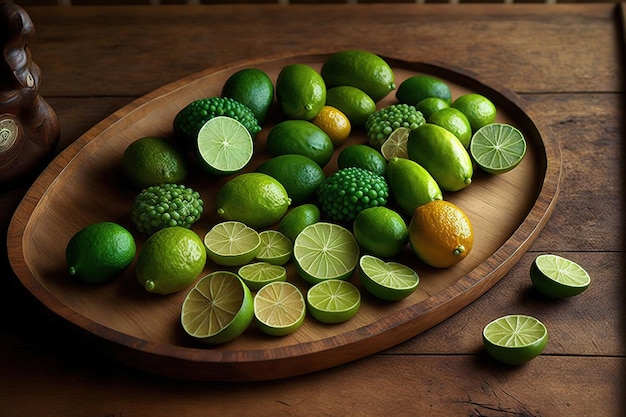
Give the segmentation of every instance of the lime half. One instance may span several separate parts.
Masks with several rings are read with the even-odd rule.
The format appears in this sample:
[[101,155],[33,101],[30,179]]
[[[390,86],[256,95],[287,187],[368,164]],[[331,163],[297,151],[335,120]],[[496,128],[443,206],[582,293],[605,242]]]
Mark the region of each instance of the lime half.
[[523,134],[516,128],[508,124],[498,123],[492,123],[481,128],[473,134],[469,147],[470,153],[478,166],[487,172],[493,174],[501,174],[509,171],[517,166],[523,159],[526,153],[527,146]]
[[410,295],[416,290],[419,283],[419,276],[415,271],[408,267],[399,263],[393,262],[386,262],[379,258],[369,255],[363,255],[359,262],[359,274],[364,287],[370,293],[376,297],[388,301],[395,301],[400,300]]
[[313,285],[323,280],[334,279],[344,280],[350,277],[356,268],[359,256],[359,246],[353,234],[345,228],[336,224],[324,222],[319,222],[308,226],[295,238],[293,255],[300,276]]
[[487,324],[483,330],[483,342],[488,353],[495,359],[503,363],[514,365],[524,364],[542,353],[548,341],[548,333],[544,324],[534,317],[523,315],[507,315],[499,318]]
[[261,243],[259,252],[256,257],[257,260],[277,265],[283,265],[291,259],[293,245],[290,239],[288,238],[280,232],[275,230],[266,230],[259,233]]
[[227,221],[214,225],[204,237],[204,243],[207,249],[207,256],[214,262],[219,265],[226,266],[238,266],[246,264],[252,261],[259,253],[261,241],[258,233],[253,229],[238,221]]
[[233,118],[225,116],[218,116],[207,121],[200,129],[197,138],[197,149],[200,161],[207,171],[213,174],[222,175],[226,175],[234,173],[245,167],[251,159],[253,154],[253,141],[250,133],[243,124]]
[[411,129],[404,127],[399,127],[391,133],[387,139],[383,143],[381,147],[381,153],[388,162],[395,157],[408,159],[408,154],[407,145],[409,134]]
[[307,293],[307,303],[310,313],[316,320],[326,323],[340,323],[348,320],[355,316],[360,307],[361,298],[360,293],[357,287],[347,281],[331,279],[320,282],[311,287]]
[[535,288],[545,295],[552,298],[563,298],[577,295],[585,291],[590,284],[591,280],[589,275],[586,270],[576,263],[568,259],[552,254],[543,254],[536,257],[530,268],[530,277]]
[[264,333],[274,336],[283,336],[293,333],[300,328],[304,321],[306,313],[306,304],[303,296],[300,290],[294,285],[288,282],[275,282],[265,286],[258,291],[254,298],[254,313],[257,325]]
[[227,342],[241,335],[248,327],[254,316],[253,297],[249,290],[235,273],[224,271],[218,271],[201,278],[187,295],[182,305],[181,318],[181,323],[186,333],[193,337],[210,344],[217,344]]
[[244,282],[253,292],[258,290],[267,284],[279,281],[286,281],[287,275],[286,270],[283,266],[270,264],[266,262],[256,262],[241,266],[238,271],[238,274]]

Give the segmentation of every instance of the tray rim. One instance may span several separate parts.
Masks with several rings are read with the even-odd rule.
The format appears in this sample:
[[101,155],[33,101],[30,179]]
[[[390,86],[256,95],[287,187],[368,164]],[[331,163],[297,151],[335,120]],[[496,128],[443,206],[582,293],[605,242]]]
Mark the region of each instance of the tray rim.
[[[227,64],[210,67],[165,85],[128,103],[89,129],[52,160],[28,190],[12,216],[7,235],[7,244],[10,264],[23,287],[58,319],[88,339],[92,345],[110,356],[112,346],[116,357],[131,366],[153,373],[151,365],[156,358],[168,361],[167,372],[158,374],[177,378],[190,379],[233,381],[274,379],[298,375],[332,367],[358,359],[396,345],[445,320],[474,301],[501,279],[526,251],[546,224],[555,207],[559,192],[561,173],[561,158],[560,147],[539,115],[531,113],[523,99],[509,89],[481,81],[478,75],[467,70],[442,63],[404,60],[380,54],[392,67],[398,66],[420,72],[435,71],[463,79],[460,84],[473,90],[489,91],[489,96],[520,111],[525,130],[532,130],[535,136],[541,139],[538,149],[545,164],[542,182],[533,205],[522,222],[502,245],[485,260],[443,291],[450,293],[444,303],[438,303],[431,297],[396,313],[357,329],[327,338],[298,345],[302,354],[293,356],[293,346],[273,348],[271,359],[264,355],[265,349],[246,350],[244,357],[238,352],[179,346],[144,340],[118,331],[96,322],[73,310],[49,293],[29,269],[25,259],[22,244],[23,234],[34,212],[44,199],[49,189],[67,166],[86,145],[123,120],[154,100],[173,93],[194,81],[224,71],[233,71],[242,67],[294,59],[323,59],[328,53],[308,54],[284,54],[252,60],[247,59]],[[384,324],[396,316],[410,316],[420,306],[420,325],[413,324],[410,318],[404,318],[400,325],[389,327]],[[453,311],[441,319],[432,318],[437,310],[448,306],[451,300],[461,301]],[[316,365],[316,357],[333,352],[334,360],[325,359],[324,366]],[[277,373],[274,368],[277,360],[292,370]],[[321,340],[327,342],[328,348],[321,350],[309,349]],[[355,349],[356,343],[365,339],[375,341],[368,346]],[[237,364],[254,365],[254,369],[233,369]],[[273,369],[271,377],[265,377],[262,371],[266,369]],[[196,369],[203,363],[208,369]],[[385,344],[385,338],[394,340]]]

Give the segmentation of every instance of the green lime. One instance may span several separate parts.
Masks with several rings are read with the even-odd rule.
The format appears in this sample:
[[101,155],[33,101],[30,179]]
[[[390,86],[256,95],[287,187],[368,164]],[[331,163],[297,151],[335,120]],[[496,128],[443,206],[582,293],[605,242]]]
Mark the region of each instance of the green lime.
[[296,63],[288,65],[281,69],[278,75],[276,83],[276,97],[278,106],[285,116],[290,119],[310,120],[317,115],[326,102],[326,85],[320,74],[313,68],[305,64]]
[[587,271],[578,264],[568,259],[552,254],[543,254],[536,257],[531,266],[530,275],[533,284],[540,292],[549,297],[554,298],[563,298],[577,295],[585,291],[591,283],[591,279]]
[[434,124],[426,123],[410,133],[407,145],[409,159],[415,161],[429,172],[435,180],[442,191],[458,191],[468,186],[471,182],[473,174],[472,161],[466,149],[453,133],[442,127]]
[[187,178],[187,167],[184,159],[182,155],[167,139],[159,137],[144,137],[134,141],[126,148],[122,157],[122,166],[124,174],[131,182],[134,185],[141,188],[145,188],[152,185],[159,185],[165,183],[181,183]]
[[548,341],[548,333],[545,325],[535,318],[524,315],[509,315],[498,318],[486,325],[483,330],[483,342],[488,353],[495,359],[503,363],[513,365],[519,365],[528,362],[542,353]]
[[443,80],[426,75],[415,75],[404,80],[399,86],[396,92],[396,97],[399,102],[411,105],[415,105],[424,99],[431,97],[436,97],[442,99],[448,103],[451,103],[451,91],[448,85]]
[[224,219],[242,222],[252,228],[259,229],[273,224],[281,219],[287,211],[291,201],[285,189],[279,181],[266,174],[255,172],[247,172],[234,177],[224,184],[218,191],[216,196],[217,212]]
[[251,291],[256,291],[270,283],[280,281],[286,281],[287,275],[286,270],[283,266],[271,264],[266,262],[261,261],[243,265],[238,270],[238,274]]
[[272,264],[283,265],[291,259],[293,246],[292,241],[279,231],[275,230],[266,230],[259,233],[261,243],[259,252],[256,256],[257,260],[266,262]]
[[132,234],[125,228],[113,222],[98,222],[85,227],[72,236],[66,247],[66,258],[69,274],[81,281],[94,284],[107,282],[122,274],[130,265],[134,259],[136,252],[136,245]]
[[362,144],[357,144],[353,145],[349,145],[340,151],[337,157],[337,161],[338,169],[353,167],[363,168],[373,172],[381,176],[384,176],[386,171],[387,161],[380,152],[370,146]]
[[358,270],[361,281],[368,292],[378,298],[387,301],[397,301],[407,297],[415,291],[419,283],[419,276],[414,270],[402,264],[395,262],[386,262],[379,258],[369,255],[365,255],[360,258]]
[[238,71],[231,75],[226,81],[223,86],[221,94],[222,97],[229,97],[246,106],[251,109],[260,125],[264,124],[272,107],[274,98],[274,87],[271,79],[265,72],[257,68],[247,68]]
[[381,147],[381,153],[386,160],[389,161],[395,157],[402,158],[408,158],[408,152],[407,148],[408,136],[412,129],[405,127],[396,128],[383,143]]
[[449,107],[437,111],[428,118],[427,122],[433,124],[438,125],[446,129],[455,135],[463,145],[467,149],[469,146],[472,135],[472,129],[466,116],[459,110],[455,108]]
[[484,96],[476,93],[470,93],[461,96],[452,102],[451,107],[458,109],[466,116],[470,123],[473,132],[475,132],[483,126],[493,123],[496,117],[496,108],[493,102]]
[[293,204],[299,204],[313,197],[317,189],[324,179],[325,175],[321,167],[313,160],[307,156],[296,154],[285,154],[272,157],[261,164],[256,171],[269,175],[277,180],[283,185]]
[[366,252],[378,257],[389,258],[394,257],[404,250],[409,240],[408,235],[408,228],[402,216],[393,210],[386,207],[371,207],[360,212],[356,217],[353,224],[354,235],[361,249]]
[[438,97],[428,97],[423,99],[415,105],[416,109],[421,112],[425,119],[429,119],[436,111],[446,108],[450,108],[450,102]]
[[238,221],[225,221],[215,225],[205,234],[204,241],[209,259],[219,265],[228,266],[236,266],[243,265],[251,261],[256,257],[260,250],[261,240],[259,234],[253,229]]
[[168,294],[180,291],[190,286],[203,270],[206,262],[207,253],[203,242],[195,232],[186,228],[176,226],[159,230],[148,238],[139,252],[136,268],[136,277],[141,286],[149,292],[161,294]]
[[262,287],[256,294],[254,298],[254,306],[255,322],[258,327],[265,333],[272,336],[284,336],[293,333],[299,329],[303,323],[306,315],[306,304],[303,296],[300,290],[294,285],[288,282],[273,282]]
[[201,164],[209,173],[219,175],[228,175],[239,171],[245,167],[251,159],[254,151],[253,141],[249,132],[243,124],[232,118],[224,116],[218,116],[211,119],[204,124],[198,132],[197,141],[197,153]]
[[336,224],[324,222],[317,222],[305,228],[295,239],[293,252],[294,258],[299,274],[308,282],[313,284],[327,279],[348,279],[355,270],[359,255],[359,247],[353,234],[345,228]]
[[289,154],[298,154],[308,157],[317,163],[320,167],[324,167],[331,159],[334,151],[334,146],[329,136],[321,129],[309,121],[301,120],[287,120],[277,124],[268,132],[267,139],[267,148],[270,155],[275,156]]
[[248,328],[254,317],[254,307],[253,296],[248,288],[235,273],[224,271],[217,271],[201,278],[186,296],[183,302],[181,312],[181,323],[185,332],[192,337],[208,344],[219,344],[227,342],[239,336]]
[[527,146],[523,134],[516,128],[507,124],[493,123],[483,127],[476,131],[472,137],[469,150],[471,155],[478,166],[482,169],[492,174],[501,174],[509,171],[516,167],[523,159],[526,153]]
[[291,240],[291,242],[294,242],[298,234],[306,227],[312,224],[317,223],[320,219],[320,209],[314,204],[309,203],[297,206],[288,211],[285,216],[281,219],[278,230]]
[[444,199],[442,193],[438,184],[429,172],[415,161],[397,157],[391,159],[388,164],[387,178],[391,194],[393,199],[405,215],[412,216],[416,208],[431,201]]
[[335,279],[330,279],[318,283],[312,286],[308,291],[306,297],[306,301],[311,315],[317,320],[324,323],[334,324],[344,322],[354,317],[359,310],[361,302],[361,296],[358,288],[349,282]]
[[339,86],[328,89],[327,94],[326,105],[334,107],[338,109],[347,116],[350,121],[352,127],[356,128],[360,128],[364,127],[366,121],[370,114],[376,112],[376,103],[363,91],[355,87],[347,86]]
[[394,76],[393,71],[383,58],[370,52],[361,50],[343,50],[330,55],[324,62],[321,70],[321,74],[328,88],[339,86],[350,86],[358,88],[367,94],[374,102],[378,102],[390,92],[395,89]]

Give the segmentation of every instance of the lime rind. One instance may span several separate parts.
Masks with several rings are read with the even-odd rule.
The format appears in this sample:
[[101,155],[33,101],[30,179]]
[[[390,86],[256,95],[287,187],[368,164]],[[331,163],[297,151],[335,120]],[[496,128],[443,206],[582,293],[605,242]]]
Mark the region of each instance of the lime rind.
[[286,281],[287,277],[286,269],[280,265],[276,265],[265,262],[256,262],[241,266],[238,271],[238,274],[244,282],[252,291],[256,291],[269,283],[281,281]]
[[335,324],[344,322],[354,317],[360,308],[361,300],[361,296],[357,287],[347,281],[333,279],[320,282],[314,285],[308,290],[306,299],[309,310],[312,316],[317,320],[324,323]]
[[548,331],[544,324],[536,318],[525,315],[507,315],[494,320],[485,326],[483,330],[483,339],[484,345],[488,353],[495,359],[503,363],[513,365],[520,365],[529,361],[542,353],[548,341]]
[[379,258],[369,255],[363,255],[359,262],[359,274],[364,287],[371,294],[380,299],[387,301],[397,301],[405,298],[411,294],[417,289],[419,282],[419,276],[414,270],[402,264],[395,262],[386,262]]
[[257,326],[265,333],[272,336],[284,336],[293,333],[299,329],[303,323],[306,315],[306,303],[300,290],[294,285],[288,282],[275,282],[265,286],[257,292],[254,298],[254,311]]
[[207,250],[207,256],[214,262],[219,265],[226,266],[238,266],[246,264],[252,261],[259,253],[261,242],[258,232],[241,222],[235,221],[226,221],[214,225],[205,236],[204,243]]
[[197,137],[197,149],[204,166],[212,173],[226,175],[234,173],[244,168],[252,158],[253,152],[253,142],[251,134],[242,123],[233,118],[225,116],[218,116],[209,120],[201,127]]
[[591,279],[587,271],[575,262],[560,256],[552,254],[543,254],[536,257],[531,266],[530,271],[530,275],[533,286],[545,295],[551,298],[564,298],[577,295],[585,291],[591,283]]
[[526,153],[527,145],[523,135],[517,128],[508,124],[500,123],[493,123],[482,127],[476,131],[472,137],[470,144],[470,152],[477,165],[488,173],[497,174],[501,174],[511,170],[521,163]]
[[293,245],[290,239],[285,236],[284,234],[276,230],[266,230],[259,233],[260,241],[260,250],[256,257],[257,260],[277,265],[284,265],[291,259],[293,250]]

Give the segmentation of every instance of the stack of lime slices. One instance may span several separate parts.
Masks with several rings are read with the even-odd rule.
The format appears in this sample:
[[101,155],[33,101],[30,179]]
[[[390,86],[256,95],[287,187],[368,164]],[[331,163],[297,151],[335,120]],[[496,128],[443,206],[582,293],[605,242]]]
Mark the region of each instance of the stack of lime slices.
[[542,353],[548,341],[548,332],[544,324],[537,319],[533,317],[525,315],[508,315],[499,318],[486,325],[483,330],[483,342],[488,353],[495,359],[503,363],[513,365],[519,365],[528,362]]

